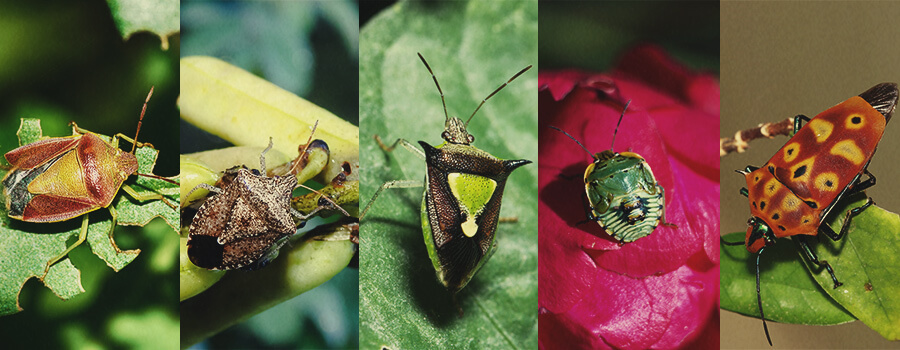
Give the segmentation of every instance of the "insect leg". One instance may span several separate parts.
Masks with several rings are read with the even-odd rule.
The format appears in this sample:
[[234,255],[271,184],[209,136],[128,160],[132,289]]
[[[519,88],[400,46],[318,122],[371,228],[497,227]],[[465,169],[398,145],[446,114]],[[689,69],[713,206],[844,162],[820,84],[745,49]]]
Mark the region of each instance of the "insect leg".
[[63,252],[50,260],[47,264],[42,279],[46,276],[49,271],[50,267],[63,258],[66,257],[69,252],[84,242],[86,238],[87,234],[88,226],[89,222],[87,213],[83,214],[83,219],[81,229],[78,240],[70,246]]
[[824,267],[830,275],[834,283],[834,289],[844,284],[838,281],[831,266],[828,262],[824,260],[820,261],[815,253],[809,246],[808,241],[808,236],[798,235],[791,239],[797,239],[797,242],[801,245],[801,250],[809,261],[817,265],[820,267]]
[[807,124],[810,120],[811,119],[806,116],[801,114],[794,116],[794,130],[792,131],[792,135],[795,134],[798,130],[802,128],[802,122],[807,122]]
[[392,152],[396,147],[399,143],[401,145],[412,153],[418,156],[420,159],[425,160],[424,152],[417,148],[411,143],[405,139],[399,138],[393,143],[389,146],[386,146],[378,135],[375,135],[374,137],[376,141],[382,149],[386,152]]
[[595,222],[598,218],[595,216],[593,214],[592,208],[587,200],[587,193],[582,193],[581,199],[582,197],[583,206],[582,206],[585,211],[586,219],[578,222],[576,226],[584,224],[590,222]]
[[[863,172],[865,174],[869,177],[866,181],[861,181],[854,185],[850,190],[850,194],[861,192],[875,185],[877,179],[866,169],[864,169]],[[861,176],[856,180],[858,181]]]
[[424,183],[420,181],[410,180],[395,180],[393,181],[385,182],[376,192],[368,203],[364,209],[360,214],[359,219],[362,220],[366,213],[374,203],[377,198],[383,190],[391,188],[402,188],[423,187]]
[[729,242],[720,237],[720,243],[727,246],[734,246],[743,245],[746,243],[742,242]]
[[[173,209],[179,208],[174,204],[169,201],[166,197],[159,193],[150,193],[142,194],[127,185],[123,184],[121,188],[131,197],[141,202],[152,200],[159,200],[163,201],[166,205]],[[218,191],[212,190],[211,191],[219,193]],[[199,184],[198,187],[202,187]],[[210,185],[202,184],[208,186]],[[210,189],[205,187],[203,188]]]
[[[665,208],[663,207],[662,206],[661,211],[660,224],[664,226],[670,227],[673,228],[678,228],[678,226],[674,224],[666,222],[665,217]],[[664,205],[665,202],[665,190],[661,186],[657,186],[659,190],[662,195],[661,200]]]
[[831,239],[835,241],[840,240],[847,232],[849,228],[852,218],[860,213],[861,211],[874,204],[873,198],[868,198],[865,204],[855,208],[848,210],[847,212],[839,233],[835,233],[831,227],[827,225],[822,225],[820,228],[820,232],[824,234]]

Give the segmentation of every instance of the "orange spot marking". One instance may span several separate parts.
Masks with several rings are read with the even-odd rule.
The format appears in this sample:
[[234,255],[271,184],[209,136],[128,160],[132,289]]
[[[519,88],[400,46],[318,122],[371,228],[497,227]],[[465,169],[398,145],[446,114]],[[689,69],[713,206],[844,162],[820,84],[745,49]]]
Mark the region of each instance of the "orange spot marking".
[[801,150],[801,145],[797,142],[792,142],[785,146],[783,156],[785,163],[789,163],[795,160],[798,156]]
[[846,117],[845,122],[845,127],[848,129],[857,130],[862,128],[866,126],[866,121],[865,117],[861,114],[857,113],[853,113]]
[[787,212],[792,212],[797,210],[802,202],[800,199],[795,196],[791,195],[786,195],[781,204],[782,209]]
[[817,142],[821,143],[828,139],[832,133],[835,126],[831,123],[822,119],[814,118],[809,122],[807,126],[810,127],[814,134]]
[[857,145],[854,140],[849,139],[843,140],[837,143],[831,148],[830,153],[844,158],[852,163],[857,165],[861,165],[864,161],[865,157],[861,149]]
[[824,192],[830,192],[838,190],[838,175],[833,172],[826,172],[816,176],[814,181],[814,185],[817,190]]

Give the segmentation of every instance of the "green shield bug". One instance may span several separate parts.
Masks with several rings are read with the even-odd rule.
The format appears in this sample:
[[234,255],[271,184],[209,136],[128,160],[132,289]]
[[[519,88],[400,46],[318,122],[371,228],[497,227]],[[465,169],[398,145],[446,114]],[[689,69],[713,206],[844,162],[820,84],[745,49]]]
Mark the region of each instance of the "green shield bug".
[[386,146],[376,134],[375,139],[386,152],[390,152],[399,144],[426,162],[425,182],[410,180],[399,180],[386,182],[378,189],[360,215],[361,220],[384,189],[393,188],[425,187],[421,207],[422,229],[427,250],[439,281],[454,296],[468,283],[490,257],[497,247],[494,238],[498,222],[502,221],[499,215],[502,196],[507,178],[512,171],[532,162],[528,160],[502,160],[473,146],[474,138],[467,130],[468,123],[487,100],[533,66],[524,68],[483,99],[467,121],[463,122],[459,117],[449,117],[443,93],[435,75],[423,56],[419,54],[420,59],[431,75],[440,94],[445,114],[445,128],[441,135],[444,141],[440,146],[432,146],[422,140],[418,142],[424,151],[420,151],[408,141],[400,138],[390,146]]
[[632,152],[614,153],[615,137],[622,120],[631,101],[628,101],[623,109],[615,130],[610,149],[594,154],[589,151],[581,142],[566,132],[554,126],[549,127],[565,134],[579,145],[593,158],[593,162],[587,167],[584,174],[585,194],[587,198],[585,209],[588,221],[595,221],[611,236],[622,244],[631,242],[651,234],[659,224],[674,227],[678,226],[665,222],[664,215],[665,198],[663,187],[659,185],[647,161],[641,156]]

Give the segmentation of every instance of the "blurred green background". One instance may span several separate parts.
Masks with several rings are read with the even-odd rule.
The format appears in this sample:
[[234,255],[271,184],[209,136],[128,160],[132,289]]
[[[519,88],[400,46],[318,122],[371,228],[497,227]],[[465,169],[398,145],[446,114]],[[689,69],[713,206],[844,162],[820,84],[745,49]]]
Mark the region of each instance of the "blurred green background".
[[[358,126],[358,3],[349,1],[255,2],[216,2],[182,1],[181,18],[183,37],[182,56],[203,55],[216,57],[249,71],[328,110]],[[358,270],[348,268],[323,285],[257,315],[198,344],[194,348],[354,348],[358,347]],[[231,146],[232,145],[181,120],[181,153],[188,153]]]
[[[16,135],[21,117],[40,118],[45,136],[71,136],[70,121],[76,121],[81,127],[103,134],[111,135],[120,132],[133,137],[145,98],[152,85],[155,90],[144,119],[139,140],[152,143],[160,152],[155,173],[169,177],[178,174],[177,114],[179,38],[177,34],[169,37],[169,50],[162,51],[160,37],[148,32],[137,33],[125,41],[113,21],[110,8],[105,1],[46,1],[39,4],[30,2],[0,2],[0,118],[0,154],[19,146]],[[127,249],[139,248],[143,251],[134,262],[116,274],[91,252],[86,243],[69,253],[73,263],[82,271],[81,278],[86,292],[68,301],[62,301],[35,279],[29,279],[19,297],[23,312],[0,318],[0,334],[4,339],[4,348],[173,348],[177,346],[179,321],[177,298],[178,282],[176,268],[178,235],[158,218],[145,228],[117,227],[115,237],[120,248]],[[96,215],[108,215],[103,209]]]
[[607,70],[613,66],[620,55],[633,46],[640,44],[655,44],[661,46],[678,61],[692,68],[719,73],[719,3],[695,1],[644,1],[562,2],[542,1],[539,5],[540,32],[539,37],[539,59],[542,70],[554,70],[576,68],[599,72]]

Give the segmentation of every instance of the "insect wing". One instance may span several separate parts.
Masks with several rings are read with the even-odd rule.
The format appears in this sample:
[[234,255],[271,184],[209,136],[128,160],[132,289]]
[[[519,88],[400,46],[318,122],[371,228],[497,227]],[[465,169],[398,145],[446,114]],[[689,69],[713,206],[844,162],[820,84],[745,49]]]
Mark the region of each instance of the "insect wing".
[[452,292],[462,289],[490,256],[494,247],[494,235],[496,231],[503,192],[508,175],[515,169],[531,161],[513,160],[502,161],[485,152],[469,146],[446,144],[437,149],[424,142],[420,142],[426,154],[427,172],[426,180],[427,186],[423,201],[423,229],[430,256],[442,283]]
[[775,178],[813,208],[826,208],[856,176],[866,166],[883,134],[886,123],[886,118],[862,98],[857,96],[824,111],[811,120],[792,137],[770,160],[764,168],[774,174]]
[[19,147],[5,154],[6,160],[12,165],[14,169],[32,169],[52,159],[57,159],[60,155],[71,151],[81,138],[82,134],[77,136],[49,138]]
[[[240,169],[238,175],[222,193],[211,197],[201,206],[190,227],[190,235],[188,243],[188,254],[195,265],[210,269],[232,269],[241,268],[250,269],[262,267],[272,256],[274,248],[275,252],[287,240],[283,240],[296,232],[296,227],[288,209],[291,192],[296,184],[296,179],[290,176],[270,178],[251,175],[248,170]],[[252,188],[265,188],[267,191],[246,191]],[[283,204],[270,207],[271,203]]]

